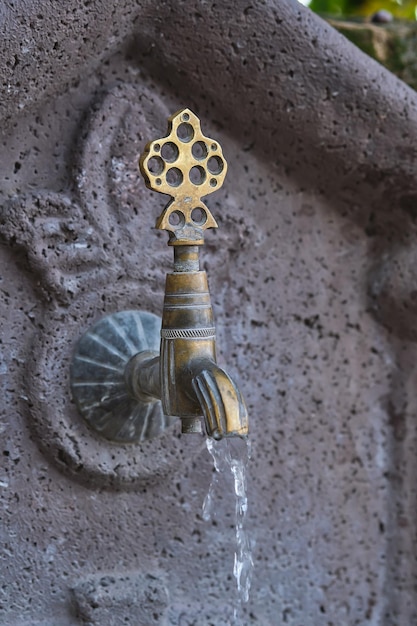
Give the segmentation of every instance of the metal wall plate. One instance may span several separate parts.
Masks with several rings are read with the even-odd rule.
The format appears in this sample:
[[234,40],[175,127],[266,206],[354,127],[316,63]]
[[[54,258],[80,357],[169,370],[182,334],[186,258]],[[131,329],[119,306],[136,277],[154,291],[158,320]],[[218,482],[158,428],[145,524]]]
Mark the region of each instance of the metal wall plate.
[[100,320],[81,337],[77,344],[71,366],[71,388],[73,397],[80,413],[92,428],[105,438],[116,443],[133,443],[156,437],[172,424],[177,418],[164,415],[160,401],[155,399],[148,401],[141,401],[131,395],[125,381],[125,369],[131,358],[141,351],[153,351],[159,355],[161,318],[153,314],[139,311],[123,311],[105,317]]

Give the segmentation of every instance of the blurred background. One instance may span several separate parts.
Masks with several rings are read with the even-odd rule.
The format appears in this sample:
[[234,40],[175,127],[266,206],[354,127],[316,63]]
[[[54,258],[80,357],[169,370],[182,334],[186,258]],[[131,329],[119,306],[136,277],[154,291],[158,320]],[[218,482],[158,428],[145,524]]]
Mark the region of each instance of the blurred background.
[[[405,20],[416,20],[416,2],[408,0],[310,0],[301,0],[302,3],[318,14],[348,18],[355,18],[372,19],[372,17],[380,12],[387,12],[394,18]],[[385,17],[389,22],[389,16]]]

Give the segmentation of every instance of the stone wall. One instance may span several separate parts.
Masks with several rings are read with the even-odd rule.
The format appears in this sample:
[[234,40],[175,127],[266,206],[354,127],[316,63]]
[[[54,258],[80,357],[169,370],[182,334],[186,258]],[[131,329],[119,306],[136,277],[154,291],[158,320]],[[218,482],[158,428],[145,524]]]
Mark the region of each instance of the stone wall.
[[415,520],[416,516],[415,271],[417,95],[301,5],[291,2],[140,2],[75,1],[58,3],[35,1],[2,4],[1,70],[2,172],[0,221],[1,445],[0,482],[3,554],[0,591],[0,623],[4,626],[146,625],[153,624],[216,626],[231,623],[235,594],[233,574],[233,496],[225,488],[213,523],[203,522],[201,510],[213,469],[202,437],[181,436],[177,426],[155,441],[134,446],[113,446],[92,433],[78,416],[68,390],[69,362],[78,336],[105,313],[134,308],[161,313],[165,274],[172,265],[165,234],[152,230],[162,200],[146,190],[137,173],[137,158],[147,140],[163,135],[168,115],[186,105],[201,117],[205,134],[220,139],[230,167],[224,188],[207,201],[220,226],[207,234],[202,263],[208,272],[218,333],[220,358],[239,381],[250,409],[253,452],[249,480],[249,518],[255,567],[249,604],[245,607],[243,624],[306,626],[413,624],[416,620]]

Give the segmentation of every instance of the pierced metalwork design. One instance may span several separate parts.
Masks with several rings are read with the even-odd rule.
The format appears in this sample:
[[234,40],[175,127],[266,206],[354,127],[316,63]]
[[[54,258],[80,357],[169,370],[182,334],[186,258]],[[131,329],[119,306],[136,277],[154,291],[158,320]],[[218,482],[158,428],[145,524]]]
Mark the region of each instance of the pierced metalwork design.
[[223,183],[228,168],[219,143],[203,135],[200,126],[200,120],[190,109],[186,108],[174,114],[168,121],[168,135],[147,144],[139,162],[141,172],[147,187],[155,191],[169,195],[172,199],[156,222],[156,227],[170,232],[170,245],[202,245],[204,241],[203,233],[205,229],[218,227],[215,219],[201,198],[220,188]]

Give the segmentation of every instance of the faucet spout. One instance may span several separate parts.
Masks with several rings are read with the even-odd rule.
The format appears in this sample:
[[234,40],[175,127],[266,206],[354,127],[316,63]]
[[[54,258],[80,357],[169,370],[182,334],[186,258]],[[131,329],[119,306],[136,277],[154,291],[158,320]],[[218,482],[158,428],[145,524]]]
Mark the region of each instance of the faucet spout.
[[[194,393],[187,399],[195,405],[194,415],[190,416],[190,411],[181,415],[183,432],[190,433],[201,432],[201,416],[204,420],[206,435],[215,439],[226,437],[238,436],[245,437],[248,433],[248,414],[245,402],[239,388],[230,376],[213,361],[206,359],[197,359],[191,363],[187,371],[182,373],[181,386],[190,388],[189,381]],[[144,351],[132,358],[125,370],[125,376],[128,388],[133,396],[142,401],[150,401],[161,398],[161,394],[169,395],[169,389],[163,391],[164,382],[160,378],[160,359],[154,352]],[[171,401],[175,401],[171,393]],[[188,382],[184,379],[188,375]]]
[[125,372],[126,385],[132,396],[143,402],[150,402],[160,398],[165,415],[181,417],[182,433],[197,433],[202,431],[201,422],[203,417],[207,435],[216,439],[234,436],[246,436],[248,432],[248,414],[242,394],[233,379],[216,363],[216,334],[206,272],[199,269],[198,246],[182,246],[174,249],[174,272],[167,274],[161,333],[160,355],[151,351],[144,351],[134,356],[127,365]]
[[238,387],[229,375],[213,361],[202,361],[194,364],[191,369],[197,372],[192,381],[193,388],[201,407],[205,422],[206,431],[208,435],[216,439],[232,436],[244,436],[248,434],[248,415],[246,405],[242,395]]
[[200,418],[204,417],[207,435],[219,439],[226,436],[245,436],[248,432],[248,420],[246,407],[239,389],[227,373],[217,365],[216,352],[216,334],[206,272],[199,269],[197,246],[175,247],[174,272],[167,275],[161,333],[160,376],[161,400],[166,415],[178,415],[182,420],[183,432],[201,432]]

